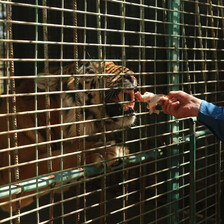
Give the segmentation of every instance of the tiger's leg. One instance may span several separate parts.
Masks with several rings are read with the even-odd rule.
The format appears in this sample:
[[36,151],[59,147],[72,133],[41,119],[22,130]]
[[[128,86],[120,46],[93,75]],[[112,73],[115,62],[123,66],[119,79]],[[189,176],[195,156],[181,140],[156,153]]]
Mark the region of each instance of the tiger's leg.
[[126,159],[127,155],[129,155],[129,149],[127,147],[120,145],[122,146],[115,146],[111,147],[106,150],[106,154],[107,166],[114,166],[118,165],[121,161],[121,160]]
[[[100,148],[98,144],[99,150],[92,151],[92,153],[89,153],[88,151],[87,158],[88,159],[87,162],[90,163],[95,163],[95,166],[100,167],[98,166],[102,166],[104,162],[105,162],[108,167],[118,165],[124,156],[126,156],[129,154],[129,150],[127,147],[121,146],[115,146],[103,147],[102,144]],[[107,145],[113,145],[114,143],[115,142],[111,142]]]

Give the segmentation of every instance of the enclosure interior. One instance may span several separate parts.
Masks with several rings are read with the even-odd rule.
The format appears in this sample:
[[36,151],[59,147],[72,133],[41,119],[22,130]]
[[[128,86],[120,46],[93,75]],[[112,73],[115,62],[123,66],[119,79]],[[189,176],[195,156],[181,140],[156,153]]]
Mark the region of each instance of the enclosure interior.
[[[223,180],[223,144],[202,125],[192,118],[178,119],[162,113],[150,115],[146,104],[135,101],[135,122],[127,128],[124,124],[107,131],[105,126],[92,134],[88,134],[87,126],[89,121],[85,119],[73,121],[77,128],[83,124],[83,134],[77,131],[76,136],[65,137],[63,127],[71,125],[63,123],[63,113],[68,110],[63,104],[63,94],[80,94],[85,98],[88,94],[99,93],[101,98],[100,104],[77,104],[70,108],[81,114],[86,114],[89,108],[98,108],[102,113],[100,119],[93,117],[92,122],[105,122],[109,119],[106,115],[106,91],[111,88],[106,85],[106,78],[109,74],[100,65],[97,74],[92,73],[87,77],[99,77],[99,87],[95,89],[85,89],[86,83],[84,72],[78,72],[78,68],[91,62],[113,62],[121,67],[122,86],[114,88],[122,92],[122,101],[111,104],[125,105],[133,100],[125,97],[124,89],[125,67],[131,70],[137,80],[137,87],[135,91],[167,94],[172,90],[183,90],[201,99],[223,106],[224,42],[224,9],[222,0],[201,0],[197,1],[173,0],[138,0],[75,0],[71,1],[57,0],[52,1],[24,0],[13,1],[0,1],[0,102],[14,102],[7,112],[0,114],[0,118],[12,123],[12,128],[1,132],[8,140],[8,148],[1,147],[0,154],[7,153],[8,166],[0,166],[0,172],[8,172],[9,183],[0,186],[0,206],[10,204],[9,212],[0,210],[0,223],[27,223],[31,220],[35,223],[179,223],[217,223],[221,215],[220,193]],[[17,127],[16,119],[22,113],[31,114],[35,117],[33,129],[36,133],[34,154],[35,176],[20,180],[18,174],[22,166],[26,166],[29,162],[16,161],[18,153],[25,149],[26,145],[18,146],[16,142],[17,135],[27,131]],[[48,174],[38,175],[42,160],[38,157],[41,146],[46,145],[46,156],[49,167],[54,158],[54,148],[60,146],[59,158],[62,164],[64,159],[69,156],[77,157],[77,164],[66,169],[61,165],[59,172],[48,168]],[[96,151],[100,148],[104,150],[103,156],[111,145],[128,147],[129,153],[125,154],[124,149],[115,164],[109,166],[106,159],[97,164],[87,164],[85,157],[86,151]],[[21,105],[15,104],[20,95],[14,86],[20,86],[30,79],[35,87],[35,91],[21,95],[35,97],[33,111],[19,112]],[[20,188],[22,182],[26,186],[33,180],[34,191],[30,191],[35,202],[21,209],[17,201],[17,208],[14,212],[11,203],[28,196],[22,192],[14,194],[14,187]],[[46,83],[57,75],[50,76],[57,70],[60,81],[58,89],[50,90],[47,83],[44,91],[40,92],[37,87],[38,78],[46,76]],[[38,98],[41,94],[45,99],[46,124],[38,125],[37,119],[41,111],[37,109]],[[73,90],[64,89],[63,82],[70,77],[76,80],[83,78],[81,89],[77,83]],[[75,142],[77,148],[68,155],[63,153],[64,144],[70,141]],[[52,123],[50,114],[55,110],[60,112],[61,120],[57,128]],[[61,102],[56,109],[48,105],[50,100],[57,95]],[[62,70],[69,64],[75,64],[73,73],[65,74]],[[42,188],[37,183],[44,178],[44,184],[53,179],[59,181]],[[45,142],[38,142],[37,132],[48,133]],[[87,147],[91,138],[101,142],[100,147],[95,146]],[[123,120],[127,116],[123,109],[120,115],[110,115],[115,119]],[[52,138],[56,128],[59,129],[59,139]],[[5,191],[9,198],[5,201]],[[43,197],[40,192],[48,192]],[[80,162],[80,157],[84,158],[84,162]],[[74,178],[68,179],[75,173]]]

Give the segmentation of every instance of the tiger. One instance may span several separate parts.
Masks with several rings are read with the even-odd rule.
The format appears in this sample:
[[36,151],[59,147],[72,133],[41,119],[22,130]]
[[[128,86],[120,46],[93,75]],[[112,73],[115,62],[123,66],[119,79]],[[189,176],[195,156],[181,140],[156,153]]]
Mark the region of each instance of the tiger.
[[[32,78],[22,81],[16,89],[16,102],[13,103],[12,98],[2,97],[0,109],[0,186],[7,186],[12,183],[16,182],[14,171],[16,166],[19,171],[19,181],[43,175],[46,176],[55,172],[77,169],[84,165],[92,164],[95,166],[112,166],[117,164],[119,157],[125,158],[129,153],[129,149],[121,144],[115,144],[115,139],[108,137],[108,142],[106,133],[113,133],[115,130],[133,125],[136,117],[134,109],[134,91],[137,85],[137,81],[134,76],[134,72],[127,68],[110,61],[104,62],[96,62],[90,61],[79,66],[78,71],[79,75],[75,75],[76,67],[76,63],[71,64],[55,70],[55,68],[49,68],[49,75],[43,72],[38,74],[35,82]],[[0,200],[0,205],[3,210],[7,211],[16,209],[15,196],[11,196],[11,202],[8,197]],[[34,197],[27,197],[34,192],[25,192],[21,196],[27,196],[20,199],[20,208],[27,206],[33,202]],[[16,106],[16,131],[13,128],[14,115],[13,106]],[[14,151],[18,148],[18,164],[14,164]],[[13,145],[15,134],[16,132],[17,145]],[[40,196],[45,193],[39,191]],[[49,161],[51,161],[51,166],[49,169]],[[51,154],[49,156],[49,146]],[[36,89],[38,93],[34,94]],[[45,92],[47,87],[48,93]]]

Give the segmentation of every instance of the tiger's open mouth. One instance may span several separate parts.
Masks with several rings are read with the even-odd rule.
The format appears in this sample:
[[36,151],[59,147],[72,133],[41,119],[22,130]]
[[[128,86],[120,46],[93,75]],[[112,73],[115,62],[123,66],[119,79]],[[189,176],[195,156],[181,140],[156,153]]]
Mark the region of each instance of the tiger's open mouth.
[[120,91],[115,95],[108,100],[108,103],[121,103],[122,106],[123,104],[123,109],[125,114],[133,113],[134,111],[135,100],[134,89],[126,89],[122,91]]

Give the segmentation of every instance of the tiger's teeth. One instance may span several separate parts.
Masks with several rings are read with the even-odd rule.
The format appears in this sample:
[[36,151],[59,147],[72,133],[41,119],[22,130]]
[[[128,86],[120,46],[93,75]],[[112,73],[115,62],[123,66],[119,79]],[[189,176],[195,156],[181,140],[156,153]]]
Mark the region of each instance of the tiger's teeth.
[[[123,92],[121,91],[117,96],[117,97],[119,101],[120,102],[123,103],[124,110],[125,111],[129,110],[131,107],[132,111],[134,109],[135,101],[134,103],[135,99],[134,90],[124,90]],[[124,98],[124,93],[129,94],[130,96],[130,102],[126,103],[124,103],[122,102],[127,101]]]
[[135,103],[134,100],[135,102],[134,90],[124,90],[124,93],[128,93],[130,96],[131,102],[124,104],[124,111],[128,110],[130,107],[133,111]]

